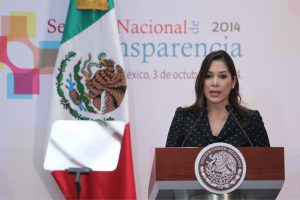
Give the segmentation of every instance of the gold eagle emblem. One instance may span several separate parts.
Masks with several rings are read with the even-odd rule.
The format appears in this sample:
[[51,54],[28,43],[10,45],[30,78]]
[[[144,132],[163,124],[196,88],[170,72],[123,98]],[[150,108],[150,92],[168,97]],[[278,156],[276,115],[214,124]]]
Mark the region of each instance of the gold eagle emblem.
[[[86,80],[86,87],[88,91],[87,96],[92,102],[92,103],[97,110],[101,111],[102,114],[104,114],[112,111],[119,107],[122,101],[126,91],[127,86],[126,81],[125,73],[123,69],[120,65],[115,65],[115,62],[111,59],[104,59],[101,57],[105,57],[105,54],[99,54],[99,64],[91,63],[87,66],[87,71],[84,70],[82,71],[85,76]],[[97,66],[99,69],[93,74],[91,70],[91,66]],[[100,104],[102,99],[104,99],[104,105]]]
[[[114,60],[110,59],[106,59],[106,53],[102,52],[98,55],[98,62],[92,62],[92,57],[90,53],[82,66],[82,59],[79,59],[75,64],[72,58],[76,58],[76,52],[71,51],[66,54],[64,59],[61,60],[56,77],[56,89],[62,105],[74,118],[84,120],[99,120],[97,121],[114,120],[111,116],[102,118],[98,113],[105,114],[111,112],[118,108],[122,102],[127,89],[125,72],[119,64],[115,64]],[[69,67],[70,62],[74,64],[74,67]],[[96,114],[91,116],[84,113]],[[66,92],[63,86],[66,86],[67,91]],[[66,72],[69,76],[64,76]]]

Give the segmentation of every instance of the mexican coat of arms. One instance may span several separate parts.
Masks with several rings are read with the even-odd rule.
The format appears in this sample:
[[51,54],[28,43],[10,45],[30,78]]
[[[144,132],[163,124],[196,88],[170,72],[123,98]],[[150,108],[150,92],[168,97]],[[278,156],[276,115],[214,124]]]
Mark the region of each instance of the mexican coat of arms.
[[[97,114],[103,115],[113,111],[119,107],[125,95],[127,86],[126,83],[126,77],[123,68],[111,59],[106,59],[106,53],[102,52],[98,55],[98,62],[92,62],[92,55],[89,53],[86,60],[79,59],[73,66],[69,66],[71,60],[75,59],[76,53],[71,51],[66,54],[64,59],[60,62],[60,66],[56,78],[56,87],[58,95],[60,98],[60,103],[64,106],[74,118],[84,120],[92,120],[97,118],[87,117],[85,113],[98,115]],[[67,70],[67,68],[74,69],[72,70]]]

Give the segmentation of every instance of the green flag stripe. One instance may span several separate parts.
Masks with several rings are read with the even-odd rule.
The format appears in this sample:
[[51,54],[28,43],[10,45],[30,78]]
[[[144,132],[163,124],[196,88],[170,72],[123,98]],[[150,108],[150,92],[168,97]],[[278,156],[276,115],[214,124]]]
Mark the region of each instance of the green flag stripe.
[[84,30],[91,25],[100,18],[113,8],[114,8],[114,4],[113,0],[108,0],[108,4],[109,6],[108,10],[104,11],[96,10],[78,10],[76,7],[76,0],[70,0],[69,8],[64,29],[64,32],[62,38],[61,44],[67,41]]

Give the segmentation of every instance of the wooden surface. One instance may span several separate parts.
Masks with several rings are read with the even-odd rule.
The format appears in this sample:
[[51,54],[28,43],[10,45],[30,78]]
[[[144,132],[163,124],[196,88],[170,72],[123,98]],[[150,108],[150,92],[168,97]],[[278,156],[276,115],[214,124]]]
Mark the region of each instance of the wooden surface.
[[[186,189],[179,188],[175,185],[181,184],[185,181],[198,183],[197,179],[195,175],[194,168],[196,158],[202,148],[156,148],[155,151],[148,191],[149,198],[154,199],[176,199],[175,194],[179,195],[181,199],[188,199],[196,195],[206,195],[207,199],[212,199],[211,193],[203,189],[195,189],[192,185],[186,184],[191,188],[183,187]],[[246,162],[247,168],[245,179],[248,183],[255,182],[255,187],[251,186],[252,188],[236,190],[231,193],[232,195],[236,195],[237,199],[255,199],[259,200],[272,199],[276,199],[281,189],[285,179],[284,168],[284,148],[280,147],[257,147],[253,148],[247,147],[239,148],[244,157]],[[188,195],[183,198],[182,195]],[[263,189],[263,191],[261,187],[267,187]]]
[[[194,168],[195,160],[198,154],[202,148],[156,148],[155,153],[151,176],[151,182],[156,181],[186,181],[197,180],[194,172]],[[243,148],[238,148],[244,156],[247,166],[247,170],[245,180],[285,180],[284,169],[284,148],[280,147],[275,147],[271,148],[265,147],[258,147],[254,148],[246,147],[241,147]]]

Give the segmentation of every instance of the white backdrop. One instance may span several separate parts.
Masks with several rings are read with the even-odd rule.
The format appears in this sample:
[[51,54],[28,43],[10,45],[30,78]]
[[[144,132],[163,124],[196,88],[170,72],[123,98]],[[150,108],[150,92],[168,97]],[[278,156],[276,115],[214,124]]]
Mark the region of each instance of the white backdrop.
[[[177,0],[169,1],[145,1],[131,0],[123,1],[117,0],[116,5],[126,71],[129,84],[130,116],[132,127],[132,139],[136,184],[138,199],[146,199],[154,148],[164,146],[171,121],[177,106],[192,104],[194,100],[194,80],[203,59],[211,50],[224,49],[232,56],[240,75],[241,92],[244,101],[250,108],[259,110],[263,118],[273,147],[281,146],[285,147],[286,180],[278,199],[300,199],[300,159],[298,126],[300,109],[299,81],[300,67],[300,3],[296,0],[254,0],[245,2],[236,0],[216,1],[193,0],[186,2]],[[48,138],[46,130],[49,110],[52,70],[67,11],[68,1],[57,0],[47,1],[30,0],[26,1],[11,0],[11,1],[0,0],[0,50],[0,139],[0,199],[59,199],[63,197],[51,175],[42,169],[42,165]],[[21,70],[39,68],[38,80],[32,79],[29,85],[22,85],[13,77]],[[18,67],[18,71],[2,57],[6,52],[11,63]],[[7,51],[4,51],[4,38],[8,38]],[[174,30],[165,29],[166,24]]]

